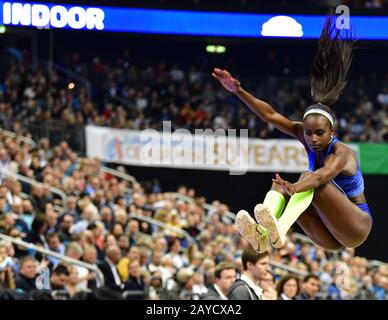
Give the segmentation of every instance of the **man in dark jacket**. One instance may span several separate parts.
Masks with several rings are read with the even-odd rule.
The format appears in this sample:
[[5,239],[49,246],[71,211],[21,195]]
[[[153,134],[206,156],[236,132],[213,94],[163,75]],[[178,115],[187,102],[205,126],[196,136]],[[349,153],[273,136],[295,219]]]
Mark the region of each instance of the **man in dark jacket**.
[[320,290],[320,281],[319,277],[313,274],[309,274],[304,278],[302,286],[302,293],[295,298],[298,300],[316,300],[320,298],[316,296]]
[[20,260],[20,268],[19,273],[15,275],[15,285],[16,289],[20,289],[27,293],[38,288],[36,288],[37,267],[37,263],[36,259],[31,256],[26,256]]
[[243,272],[240,278],[235,281],[230,289],[228,296],[229,300],[263,300],[263,290],[258,286],[259,281],[263,280],[269,270],[269,261],[270,261],[268,252],[263,253],[259,254],[250,247],[245,249],[242,254],[242,260]]
[[227,262],[221,262],[216,266],[215,271],[215,283],[209,287],[209,291],[201,297],[201,300],[227,300],[227,297],[229,290],[235,281],[236,279],[236,270],[234,264]]
[[100,269],[104,276],[105,283],[105,287],[118,291],[122,291],[125,285],[123,285],[117,269],[117,265],[121,258],[121,252],[120,248],[116,245],[111,245],[106,248],[105,254],[106,256],[104,260],[97,263],[99,269]]

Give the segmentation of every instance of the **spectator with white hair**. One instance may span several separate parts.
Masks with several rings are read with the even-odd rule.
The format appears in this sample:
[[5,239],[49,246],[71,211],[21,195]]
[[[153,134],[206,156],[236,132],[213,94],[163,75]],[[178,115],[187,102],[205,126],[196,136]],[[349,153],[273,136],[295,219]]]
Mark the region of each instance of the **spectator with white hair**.
[[105,249],[105,258],[103,261],[99,261],[97,265],[103,274],[105,281],[105,286],[113,290],[117,291],[121,291],[124,289],[124,285],[121,280],[120,276],[117,269],[117,265],[121,258],[121,252],[119,247],[115,245],[111,245]]

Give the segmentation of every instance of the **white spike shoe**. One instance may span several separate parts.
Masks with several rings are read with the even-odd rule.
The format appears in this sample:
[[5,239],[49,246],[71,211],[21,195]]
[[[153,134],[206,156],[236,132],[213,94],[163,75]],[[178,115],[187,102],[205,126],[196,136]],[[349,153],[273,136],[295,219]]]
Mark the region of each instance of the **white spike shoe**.
[[241,236],[246,239],[256,252],[263,253],[269,250],[269,240],[268,231],[264,227],[259,224],[258,225],[246,210],[240,210],[237,214],[236,219],[236,223],[237,229]]
[[254,209],[255,218],[257,221],[259,223],[268,230],[272,245],[275,248],[280,248],[284,246],[286,241],[286,236],[284,232],[282,232],[281,227],[277,219],[271,212],[269,208],[262,204],[257,204]]

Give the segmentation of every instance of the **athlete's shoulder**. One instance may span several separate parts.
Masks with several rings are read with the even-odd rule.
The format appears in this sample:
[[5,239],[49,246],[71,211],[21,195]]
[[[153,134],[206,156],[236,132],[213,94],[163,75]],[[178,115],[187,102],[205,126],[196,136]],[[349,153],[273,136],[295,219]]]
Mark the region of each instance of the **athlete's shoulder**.
[[355,156],[354,150],[349,146],[339,140],[334,144],[333,149],[333,153],[337,153],[348,154],[354,156]]

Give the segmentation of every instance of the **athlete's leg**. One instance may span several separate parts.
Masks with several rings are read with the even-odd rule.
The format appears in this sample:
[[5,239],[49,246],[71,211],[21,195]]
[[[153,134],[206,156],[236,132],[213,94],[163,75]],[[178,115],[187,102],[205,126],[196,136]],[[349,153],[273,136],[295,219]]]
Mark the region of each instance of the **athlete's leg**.
[[[315,243],[321,247],[330,250],[338,250],[343,247],[333,236],[323,223],[317,211],[312,204],[301,214],[297,221],[298,225],[302,228],[306,235]],[[310,172],[303,172],[300,176],[298,180],[299,181],[311,174]]]
[[267,207],[273,215],[277,218],[279,218],[282,214],[287,201],[289,200],[289,196],[284,192],[280,186],[275,183],[273,183],[270,190],[267,193],[263,201],[263,205]]
[[313,205],[310,205],[302,214],[297,221],[298,225],[302,228],[305,233],[314,243],[323,248],[329,250],[340,250],[344,246],[336,240],[326,227],[322,221],[319,215]]
[[353,203],[335,186],[331,183],[326,183],[315,190],[313,201],[313,204],[322,221],[330,232],[337,240],[339,242],[346,247],[356,247],[362,244],[368,236],[372,226],[372,220],[369,214],[361,210],[358,206]]
[[310,205],[313,199],[314,190],[308,190],[310,191],[301,192],[293,195],[289,200],[284,212],[280,215],[276,214],[271,207],[271,203],[257,204],[254,210],[256,220],[269,231],[272,244],[275,248],[280,248],[284,246],[287,232],[300,216]]

